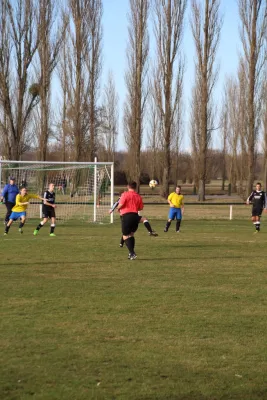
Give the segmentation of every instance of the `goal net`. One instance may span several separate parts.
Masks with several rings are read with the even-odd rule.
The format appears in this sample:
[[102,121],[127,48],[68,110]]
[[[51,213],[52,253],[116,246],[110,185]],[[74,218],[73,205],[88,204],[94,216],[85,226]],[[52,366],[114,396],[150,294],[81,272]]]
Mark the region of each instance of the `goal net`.
[[[55,184],[56,202],[57,206],[56,211],[57,219],[64,221],[72,219],[87,222],[113,222],[113,214],[109,215],[108,211],[113,203],[114,188],[113,173],[113,163],[96,162],[92,163],[58,162],[40,162],[0,160],[0,187],[1,191],[6,183],[9,183],[9,177],[14,177],[18,187],[27,187],[29,193],[36,193],[43,197],[44,191],[48,189],[49,182]],[[27,218],[40,218],[41,202],[32,200],[27,210]]]

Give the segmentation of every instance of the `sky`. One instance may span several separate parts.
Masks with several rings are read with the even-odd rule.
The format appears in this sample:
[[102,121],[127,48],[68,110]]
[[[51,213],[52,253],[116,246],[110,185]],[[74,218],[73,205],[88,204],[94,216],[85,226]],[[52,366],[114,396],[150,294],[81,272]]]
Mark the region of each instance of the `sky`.
[[[103,16],[103,28],[104,32],[103,45],[103,68],[102,85],[106,82],[108,71],[112,71],[115,79],[116,89],[119,96],[120,128],[118,140],[118,150],[125,150],[125,144],[123,136],[123,127],[121,122],[123,114],[123,105],[126,93],[125,86],[124,77],[127,66],[126,61],[126,51],[128,35],[127,29],[128,25],[129,0],[103,0],[104,15]],[[217,61],[220,67],[218,81],[214,93],[214,101],[219,106],[223,90],[225,77],[236,73],[237,69],[239,51],[241,45],[239,31],[239,20],[237,0],[221,0],[221,11],[223,18],[223,24],[220,42],[217,55]],[[185,23],[184,37],[182,47],[186,60],[186,69],[184,79],[184,102],[186,110],[185,115],[185,130],[183,143],[182,145],[184,150],[190,150],[189,132],[188,127],[190,98],[191,90],[194,80],[194,64],[195,50],[190,27],[189,20],[191,11],[190,6],[191,1],[188,0],[188,4]],[[213,141],[213,147],[217,149],[220,145],[220,140],[217,133]],[[152,58],[154,55],[154,49],[150,49]],[[146,137],[144,137],[143,148],[146,144]],[[153,31],[149,34],[153,35]]]

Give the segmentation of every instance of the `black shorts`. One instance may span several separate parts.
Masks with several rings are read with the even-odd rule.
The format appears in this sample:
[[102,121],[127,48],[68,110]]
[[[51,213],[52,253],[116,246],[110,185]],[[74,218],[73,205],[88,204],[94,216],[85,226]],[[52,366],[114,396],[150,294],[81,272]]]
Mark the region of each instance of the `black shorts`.
[[54,218],[56,217],[55,212],[55,211],[54,207],[46,206],[48,207],[43,207],[42,210],[42,217],[45,218],[50,218],[51,220],[52,216]]
[[139,215],[136,213],[128,213],[123,215],[121,220],[122,222],[122,234],[126,236],[137,231],[140,219]]
[[256,216],[260,217],[262,214],[263,208],[257,207],[252,207],[252,217]]

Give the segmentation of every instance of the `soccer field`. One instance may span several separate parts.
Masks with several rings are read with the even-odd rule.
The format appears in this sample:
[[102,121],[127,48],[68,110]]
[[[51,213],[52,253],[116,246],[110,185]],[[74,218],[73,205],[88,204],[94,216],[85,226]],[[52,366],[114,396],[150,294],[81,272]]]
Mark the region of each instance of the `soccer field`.
[[[114,225],[77,225],[73,222],[57,225],[55,238],[49,238],[49,227],[45,226],[35,238],[32,233],[37,221],[27,221],[23,235],[18,235],[17,226],[12,226],[8,237],[0,237],[1,305],[0,400],[7,400],[89,400],[204,400],[235,399],[246,400],[267,399],[267,343],[266,336],[267,278],[266,267],[267,223],[263,217],[262,233],[255,235],[248,217],[238,220],[185,218],[180,235],[175,233],[174,223],[167,234],[163,232],[167,208],[158,208],[157,214],[163,219],[151,220],[152,226],[159,234],[159,238],[149,237],[145,228],[140,226],[136,236],[136,251],[138,259],[129,262],[126,248],[119,248],[120,228],[118,219]],[[147,210],[149,217],[155,212]]]

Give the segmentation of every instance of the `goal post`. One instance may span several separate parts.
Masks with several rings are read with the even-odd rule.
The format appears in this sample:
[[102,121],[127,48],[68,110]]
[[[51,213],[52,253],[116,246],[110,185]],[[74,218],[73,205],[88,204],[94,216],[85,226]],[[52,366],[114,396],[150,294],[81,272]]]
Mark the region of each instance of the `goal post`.
[[[75,162],[30,161],[24,161],[6,160],[0,159],[0,190],[2,191],[4,185],[9,182],[9,177],[14,176],[18,187],[26,186],[29,193],[36,193],[42,196],[44,191],[48,189],[49,183],[54,183],[55,187],[57,210],[57,218],[64,221],[72,219],[87,222],[100,222],[113,223],[113,215],[108,212],[113,203],[114,191],[114,166],[113,162]],[[27,215],[31,218],[40,218],[40,202],[33,201],[33,203],[28,209]]]

